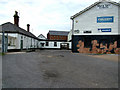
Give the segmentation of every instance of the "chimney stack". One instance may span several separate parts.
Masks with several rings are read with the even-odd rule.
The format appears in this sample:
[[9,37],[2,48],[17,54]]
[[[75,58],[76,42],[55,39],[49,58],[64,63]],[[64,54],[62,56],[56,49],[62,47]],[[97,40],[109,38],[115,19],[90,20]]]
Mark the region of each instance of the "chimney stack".
[[19,18],[18,13],[19,12],[15,11],[15,15],[13,16],[14,18],[14,24],[17,26],[19,26]]
[[27,30],[29,33],[30,29],[30,24],[27,24]]

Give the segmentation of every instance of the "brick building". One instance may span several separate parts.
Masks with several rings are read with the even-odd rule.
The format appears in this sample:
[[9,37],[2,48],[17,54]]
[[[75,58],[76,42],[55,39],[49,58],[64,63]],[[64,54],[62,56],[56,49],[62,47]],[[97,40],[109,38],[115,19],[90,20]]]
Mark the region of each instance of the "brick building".
[[68,35],[69,32],[65,31],[49,31],[47,35],[47,39],[50,40],[54,40],[63,41],[67,41]]

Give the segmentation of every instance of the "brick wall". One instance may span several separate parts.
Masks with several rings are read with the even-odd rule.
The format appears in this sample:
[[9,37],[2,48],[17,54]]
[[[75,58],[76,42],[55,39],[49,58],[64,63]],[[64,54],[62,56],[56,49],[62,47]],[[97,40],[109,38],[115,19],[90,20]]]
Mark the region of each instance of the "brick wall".
[[85,48],[84,46],[84,42],[81,40],[80,40],[77,45],[78,49],[76,50],[80,52],[78,53],[88,53],[101,54],[112,54],[110,53],[120,54],[120,48],[117,48],[117,41],[114,41],[114,43],[109,43],[109,46],[106,42],[106,44],[100,43],[99,44],[97,40],[93,40],[91,41],[92,47],[90,48]]
[[67,36],[54,35],[50,35],[48,36],[49,38],[47,39],[52,40],[63,40],[67,41]]

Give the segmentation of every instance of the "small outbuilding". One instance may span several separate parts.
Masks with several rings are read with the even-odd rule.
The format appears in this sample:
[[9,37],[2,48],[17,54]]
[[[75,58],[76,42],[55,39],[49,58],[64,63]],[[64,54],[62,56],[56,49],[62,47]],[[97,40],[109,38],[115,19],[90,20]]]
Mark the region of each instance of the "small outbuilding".
[[47,39],[46,40],[44,39],[41,40],[39,46],[43,49],[71,49],[71,42],[67,42],[68,33],[70,32],[66,31],[60,31],[50,30],[47,35]]

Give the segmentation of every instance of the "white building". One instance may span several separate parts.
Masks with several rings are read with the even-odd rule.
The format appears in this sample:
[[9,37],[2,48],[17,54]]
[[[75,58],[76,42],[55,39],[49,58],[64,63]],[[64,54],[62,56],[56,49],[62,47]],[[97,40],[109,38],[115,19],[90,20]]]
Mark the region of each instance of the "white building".
[[2,38],[0,38],[0,40],[2,43],[2,52],[6,52],[14,49],[15,50],[29,49],[32,48],[38,48],[38,45],[39,39],[34,35],[30,32],[29,31],[29,26],[30,26],[28,23],[27,27],[27,31],[19,27],[19,17],[17,13],[17,11],[14,16],[14,24],[13,24],[9,22],[5,23],[1,25],[0,26],[0,34]]
[[47,40],[47,38],[42,34],[41,34],[37,37],[42,40]]
[[73,52],[77,52],[78,48],[77,46],[79,41],[82,40],[84,43],[84,47],[89,48],[91,48],[91,44],[92,40],[97,40],[99,44],[102,43],[107,43],[108,46],[108,48],[110,43],[115,43],[113,42],[117,41],[117,46],[120,47],[120,36],[119,38],[120,30],[120,4],[115,2],[103,0],[101,1],[95,2],[95,3],[88,7],[76,14],[72,16],[71,15],[72,23],[72,36],[73,34],[72,41],[72,50]]
[[42,40],[44,41],[41,40],[39,45],[41,49],[71,49],[71,42],[60,41],[50,40]]
[[72,38],[72,30],[69,31],[71,32],[69,32],[67,41],[70,42],[71,42]]
[[[62,37],[61,40],[59,36],[65,35],[67,33],[65,32],[64,34],[64,31],[50,31],[53,32],[49,34],[57,36],[57,37],[52,40],[46,38],[44,35],[41,34],[37,37],[40,39],[39,46],[41,49],[71,49],[71,42],[67,42],[67,40],[62,40]],[[55,36],[53,36],[53,37],[54,37]],[[59,39],[58,40],[58,38],[59,38]]]

